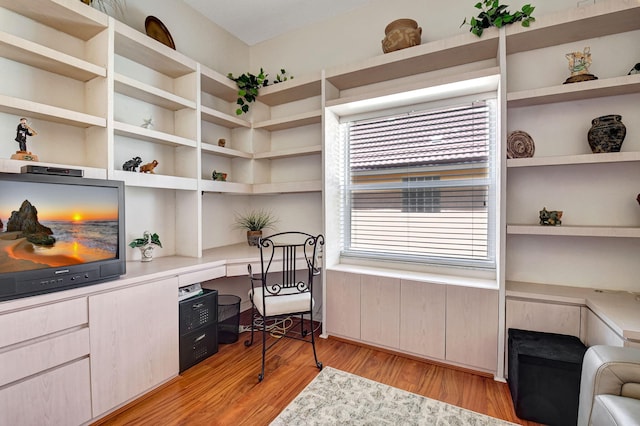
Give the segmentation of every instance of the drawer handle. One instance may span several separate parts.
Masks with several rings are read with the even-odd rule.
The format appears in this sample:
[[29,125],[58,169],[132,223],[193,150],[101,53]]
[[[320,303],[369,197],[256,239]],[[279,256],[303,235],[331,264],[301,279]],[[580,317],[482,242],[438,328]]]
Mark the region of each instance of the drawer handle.
[[194,344],[195,343],[205,338],[206,337],[206,333],[198,337],[194,340]]
[[198,303],[194,305],[192,305],[192,309],[198,309],[204,306],[204,303]]

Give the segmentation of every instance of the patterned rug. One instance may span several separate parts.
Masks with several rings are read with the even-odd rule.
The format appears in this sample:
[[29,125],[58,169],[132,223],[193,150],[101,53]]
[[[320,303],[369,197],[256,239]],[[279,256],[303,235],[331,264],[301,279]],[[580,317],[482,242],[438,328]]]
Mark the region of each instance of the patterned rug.
[[278,416],[271,424],[272,426],[313,425],[417,425],[452,426],[472,425],[477,426],[505,426],[514,424],[392,387],[358,376],[325,366],[318,375]]

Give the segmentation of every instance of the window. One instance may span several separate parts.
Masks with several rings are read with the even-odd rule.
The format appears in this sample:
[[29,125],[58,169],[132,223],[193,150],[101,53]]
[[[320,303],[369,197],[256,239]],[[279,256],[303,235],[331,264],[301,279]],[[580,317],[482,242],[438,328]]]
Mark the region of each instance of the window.
[[494,268],[495,176],[494,167],[496,123],[496,100],[490,99],[448,107],[344,122],[340,124],[344,157],[344,173],[341,179],[342,197],[342,255],[404,261],[416,261],[435,264]]

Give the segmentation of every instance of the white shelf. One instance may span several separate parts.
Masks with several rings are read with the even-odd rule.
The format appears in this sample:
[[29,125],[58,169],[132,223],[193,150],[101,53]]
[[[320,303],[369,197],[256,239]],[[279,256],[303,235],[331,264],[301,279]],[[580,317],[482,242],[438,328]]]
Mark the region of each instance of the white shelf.
[[322,182],[318,180],[319,181],[309,181],[289,182],[275,183],[253,184],[253,194],[266,194],[289,193],[316,192],[320,192],[322,189]]
[[253,154],[253,159],[273,159],[293,157],[303,156],[307,155],[320,154],[322,151],[322,145],[315,145],[311,146],[307,146],[282,150],[265,152],[257,153]]
[[527,28],[520,25],[511,25],[506,27],[506,48],[507,54],[511,54],[583,40],[640,29],[640,3],[636,0],[611,0],[577,8],[573,8],[538,18]]
[[106,127],[106,119],[104,118],[53,106],[13,97],[0,94],[0,112],[21,116],[26,116],[43,120],[53,122],[79,127],[86,128],[94,126],[99,127]]
[[631,238],[640,238],[640,227],[606,226],[568,226],[564,225],[556,226],[528,225],[514,225],[507,225],[507,233],[510,235],[528,235],[555,236],[594,237]]
[[626,162],[635,162],[640,161],[640,152],[620,152],[616,153],[608,153],[586,154],[560,156],[538,157],[511,159],[507,159],[507,167],[530,167],[545,166],[568,165],[591,164]]
[[102,31],[108,26],[108,16],[91,7],[88,6],[79,1],[69,0],[30,0],[26,1],[4,0],[0,0],[0,7],[6,8],[40,23],[85,41],[89,40]]
[[82,166],[51,163],[30,161],[26,161],[10,159],[0,159],[0,172],[5,173],[21,173],[21,167],[26,165],[70,169],[81,169],[84,173],[82,177],[96,179],[107,179],[107,169]]
[[498,30],[493,27],[484,31],[482,37],[478,37],[470,33],[439,40],[377,56],[352,64],[334,67],[326,71],[325,77],[337,90],[343,90],[410,76],[427,72],[485,60],[498,58]]
[[238,95],[237,96],[238,89],[236,83],[227,77],[205,66],[201,65],[200,70],[201,74],[201,90],[223,100],[230,102],[236,102]]
[[163,189],[188,190],[197,190],[197,180],[192,178],[188,178],[155,174],[151,174],[118,170],[113,170],[113,179],[124,181],[126,186],[130,186]]
[[[447,96],[463,96],[481,91],[495,91],[498,86],[500,71],[499,67],[490,67],[484,69],[456,74],[452,74],[441,77],[409,84],[397,85],[384,89],[376,90],[361,94],[343,97],[326,101],[326,107],[330,107],[335,112],[341,115],[354,114],[365,112],[371,109],[371,100],[387,97],[394,97],[399,93],[405,93],[415,91],[415,97],[411,99],[416,103],[437,100],[442,93],[447,93]],[[397,102],[401,104],[406,101],[402,98],[398,98]],[[387,105],[391,104],[391,99],[384,101]],[[475,79],[475,85],[467,84]],[[432,90],[443,88],[447,85],[446,90]]]
[[233,149],[210,144],[202,142],[201,147],[202,152],[206,153],[215,154],[215,155],[230,158],[242,158],[249,159],[253,158],[253,154]]
[[[289,80],[264,87],[259,90],[258,100],[263,103],[270,106],[281,105],[287,103],[322,95],[321,94],[321,73],[315,73],[306,76],[298,77],[294,76],[294,78]],[[236,96],[231,100],[235,100]]]
[[158,143],[171,146],[186,146],[195,148],[197,145],[196,141],[178,136],[141,127],[121,122],[114,121],[114,128],[115,134],[136,139],[144,140],[149,142]]
[[577,83],[567,84],[509,93],[507,96],[507,102],[509,107],[520,107],[581,100],[599,98],[599,97],[623,95],[640,92],[640,74],[635,75],[623,76],[599,80],[594,80]]
[[216,193],[243,194],[252,194],[252,185],[248,184],[233,182],[228,182],[208,180],[201,180],[200,189],[205,192]]
[[312,124],[321,123],[322,113],[321,109],[307,112],[282,118],[273,119],[257,123],[254,123],[253,128],[258,129],[262,129],[270,131],[275,131],[299,127]]
[[252,124],[247,121],[225,113],[219,111],[209,107],[201,106],[201,116],[202,120],[216,124],[225,127],[233,129],[236,128],[250,128]]
[[106,68],[96,65],[75,57],[4,32],[0,32],[0,56],[18,62],[50,72],[66,76],[81,81],[85,82],[97,77],[106,77]]
[[170,77],[175,78],[180,77],[197,71],[197,65],[196,61],[178,52],[150,37],[118,21],[115,21],[115,54],[120,55]]
[[114,76],[114,83],[116,92],[173,111],[177,111],[187,108],[196,109],[196,101],[189,100],[169,92],[141,82],[129,77],[116,73]]

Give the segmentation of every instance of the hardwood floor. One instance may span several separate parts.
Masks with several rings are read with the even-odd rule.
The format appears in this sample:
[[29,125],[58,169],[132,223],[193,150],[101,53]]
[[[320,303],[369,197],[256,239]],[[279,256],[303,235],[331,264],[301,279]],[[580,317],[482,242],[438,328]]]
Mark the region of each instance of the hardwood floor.
[[[238,342],[220,345],[218,353],[187,370],[155,392],[143,397],[96,423],[102,425],[268,425],[280,412],[319,373],[314,363],[311,345],[297,340],[287,339],[275,345],[267,354],[265,378],[260,384],[257,379],[260,369],[261,347],[259,339],[252,347],[244,347],[244,341],[250,333],[242,333]],[[405,390],[519,424],[532,426],[536,423],[519,420],[515,415],[507,384],[495,381],[491,378],[440,366],[333,339],[317,338],[316,345],[319,359],[325,365],[355,374]]]

